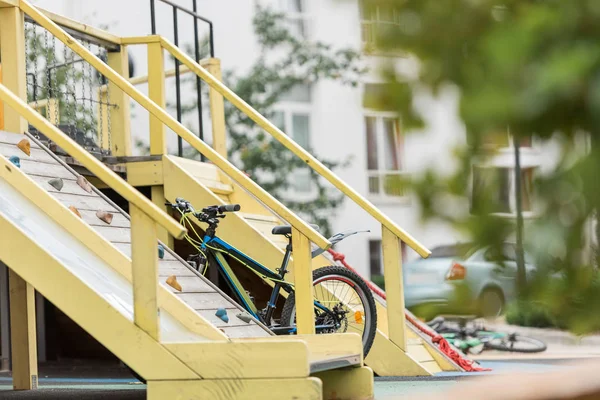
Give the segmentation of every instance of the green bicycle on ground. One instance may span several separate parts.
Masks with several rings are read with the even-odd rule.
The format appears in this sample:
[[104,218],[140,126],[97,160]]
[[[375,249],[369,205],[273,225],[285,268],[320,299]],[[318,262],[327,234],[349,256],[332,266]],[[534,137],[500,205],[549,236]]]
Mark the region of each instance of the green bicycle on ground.
[[473,322],[473,317],[451,317],[446,318],[439,316],[426,323],[433,329],[443,337],[451,344],[465,353],[478,354],[487,349],[501,351],[527,353],[535,353],[545,351],[547,347],[545,343],[540,340],[514,333],[497,332],[488,330],[480,324]]

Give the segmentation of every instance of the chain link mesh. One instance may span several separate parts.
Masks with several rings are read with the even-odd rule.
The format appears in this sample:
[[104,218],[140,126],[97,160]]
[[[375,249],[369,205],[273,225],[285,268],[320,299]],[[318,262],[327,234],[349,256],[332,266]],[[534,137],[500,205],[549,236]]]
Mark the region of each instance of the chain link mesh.
[[[30,21],[25,21],[27,82],[28,100],[37,111],[89,151],[110,155],[112,147],[111,132],[111,111],[117,106],[111,102],[107,80],[93,67],[43,28]],[[86,40],[81,40],[80,43],[91,52],[106,62],[108,52],[106,48]],[[37,136],[44,138],[34,129],[29,129]],[[108,149],[101,149],[104,143],[108,144]]]

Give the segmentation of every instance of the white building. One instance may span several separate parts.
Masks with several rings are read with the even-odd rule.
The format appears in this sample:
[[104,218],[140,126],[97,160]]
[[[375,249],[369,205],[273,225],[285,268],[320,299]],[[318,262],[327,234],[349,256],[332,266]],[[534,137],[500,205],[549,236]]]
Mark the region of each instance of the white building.
[[[319,156],[338,161],[353,156],[350,167],[336,171],[340,177],[369,199],[403,228],[428,247],[452,243],[461,239],[452,229],[439,223],[424,224],[420,220],[420,212],[415,200],[396,189],[386,188],[384,177],[418,173],[432,166],[442,173],[453,169],[452,149],[466,142],[465,130],[458,116],[458,92],[446,89],[436,100],[424,95],[419,98],[418,106],[428,125],[422,132],[407,134],[402,127],[402,116],[366,108],[363,103],[364,93],[374,88],[374,84],[383,83],[377,71],[380,62],[395,62],[399,71],[410,71],[412,64],[404,58],[364,54],[370,70],[359,87],[353,88],[334,82],[322,82],[310,88],[310,92],[282,102],[280,106],[286,131],[300,143],[309,143]],[[396,23],[377,10],[367,13],[361,11],[360,0],[263,0],[260,4],[270,4],[290,17],[292,27],[309,40],[319,40],[337,47],[350,47],[361,51],[373,38],[372,26],[379,23]],[[243,73],[257,57],[259,48],[254,36],[252,20],[257,0],[198,0],[198,13],[214,22],[215,56],[221,59],[224,70],[233,70]],[[54,12],[97,26],[109,25],[112,32],[124,36],[142,36],[150,33],[150,8],[148,0],[104,0],[100,1],[64,0],[36,0],[35,4]],[[349,238],[336,249],[346,254],[346,260],[365,275],[380,273],[380,224],[347,199],[334,218],[334,230],[369,229],[369,234]],[[554,149],[542,150],[532,147],[523,150],[523,165],[529,168],[551,165],[556,153]],[[173,31],[171,8],[157,1],[157,32],[172,39]],[[504,172],[505,190],[497,196],[506,206],[501,212],[511,214],[514,210],[512,174],[508,168]],[[135,106],[132,111],[137,119],[131,131],[142,135],[147,132],[148,116]],[[179,43],[190,43],[193,33],[191,20],[182,15],[180,21]],[[146,74],[145,49],[133,47],[132,52],[136,65],[136,75]],[[507,149],[491,163],[497,167],[511,167],[514,163],[511,149]],[[179,5],[191,8],[193,0],[175,0]],[[417,256],[408,251],[407,259]]]

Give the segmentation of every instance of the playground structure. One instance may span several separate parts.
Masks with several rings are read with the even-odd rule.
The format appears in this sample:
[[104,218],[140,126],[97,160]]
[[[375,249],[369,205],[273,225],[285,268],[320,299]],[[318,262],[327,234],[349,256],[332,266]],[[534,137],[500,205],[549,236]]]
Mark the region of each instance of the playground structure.
[[[37,382],[34,289],[47,298],[148,382],[148,398],[189,398],[203,393],[218,398],[370,398],[373,387],[373,371],[380,375],[430,375],[440,371],[459,369],[405,318],[400,251],[400,239],[425,258],[429,251],[221,83],[219,59],[194,60],[162,36],[119,37],[31,6],[27,1],[0,0],[0,53],[3,79],[0,88],[4,121],[0,141],[0,260],[10,268],[13,373],[15,389],[33,389]],[[311,242],[325,250],[331,243],[227,160],[224,110],[225,98],[382,224],[384,268],[388,299],[378,298],[378,330],[371,352],[363,361],[360,337],[354,334],[314,335],[311,269],[332,263],[324,254],[311,260]],[[298,336],[274,336],[256,321],[225,323],[213,315],[216,308],[226,308],[232,316],[240,308],[215,286],[194,271],[173,251],[186,230],[168,215],[164,203],[181,196],[198,205],[240,203],[243,212],[230,215],[221,225],[219,235],[248,255],[275,269],[280,263],[285,242],[270,234],[271,228],[284,222],[292,226],[294,251],[289,277],[295,284]],[[213,144],[211,148],[165,111],[165,53],[177,59],[176,74],[192,73],[208,85]],[[46,81],[28,80],[26,29],[43,30],[67,65],[80,64],[80,73],[98,84],[81,98],[93,111],[87,115],[77,108],[74,80],[65,80],[66,95]],[[150,120],[150,156],[131,156],[130,98],[148,112]],[[200,162],[166,154],[167,127],[210,161]],[[127,46],[147,46],[148,76],[129,79]],[[128,214],[96,188],[112,188],[128,206]],[[93,131],[95,140],[83,148],[71,129]],[[178,292],[165,283],[165,277],[175,275],[183,288]],[[48,138],[52,146],[69,156],[59,157],[35,136]],[[114,214],[109,226],[95,215],[99,210]],[[60,177],[66,184],[61,191],[47,183],[51,178]],[[31,143],[30,156],[16,146],[25,138]],[[87,190],[77,183],[82,173],[93,185]],[[157,258],[158,239],[167,250],[164,259]],[[150,200],[135,188],[150,187]],[[147,83],[148,97],[135,87]],[[7,160],[19,156],[21,169]]]

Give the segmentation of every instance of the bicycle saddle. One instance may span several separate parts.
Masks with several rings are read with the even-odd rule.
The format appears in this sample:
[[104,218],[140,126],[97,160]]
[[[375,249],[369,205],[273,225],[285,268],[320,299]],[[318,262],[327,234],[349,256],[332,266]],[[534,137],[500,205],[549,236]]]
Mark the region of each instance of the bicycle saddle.
[[[274,235],[290,235],[292,231],[292,227],[289,225],[279,225],[281,226],[276,226],[273,228],[271,233]],[[312,228],[318,231],[319,229],[319,225],[309,224]]]

